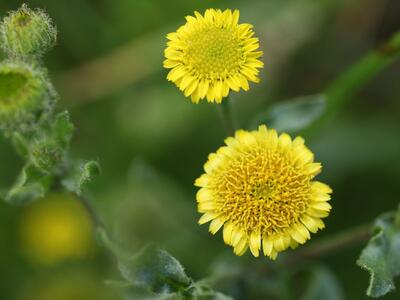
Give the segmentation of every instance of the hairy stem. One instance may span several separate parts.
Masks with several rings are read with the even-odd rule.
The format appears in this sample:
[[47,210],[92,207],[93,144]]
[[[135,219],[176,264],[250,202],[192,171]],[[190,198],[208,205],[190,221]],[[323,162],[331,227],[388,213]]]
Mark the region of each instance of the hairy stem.
[[75,194],[79,202],[83,205],[87,212],[95,228],[96,229],[100,229],[107,233],[108,234],[107,228],[106,227],[104,223],[98,214],[92,203],[86,196],[82,195]]

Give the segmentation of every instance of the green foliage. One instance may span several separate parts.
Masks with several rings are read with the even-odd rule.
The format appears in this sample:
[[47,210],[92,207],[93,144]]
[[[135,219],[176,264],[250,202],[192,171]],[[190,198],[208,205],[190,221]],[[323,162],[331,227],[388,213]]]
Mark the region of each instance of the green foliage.
[[11,204],[16,205],[22,205],[36,200],[44,197],[48,191],[53,181],[53,176],[43,174],[43,172],[32,165],[28,164],[22,170],[14,185],[10,189],[5,196],[5,201]]
[[357,264],[362,268],[366,270],[370,273],[370,282],[367,291],[367,295],[373,297],[380,297],[395,289],[394,278],[400,275],[400,209],[397,210],[399,211],[387,213],[381,216],[375,221],[374,226],[375,235],[370,240],[358,259]]
[[70,120],[69,113],[66,111],[59,113],[56,117],[54,122],[51,127],[51,133],[52,137],[57,144],[61,147],[66,148],[68,147],[74,132],[74,126],[71,122]]
[[30,158],[33,164],[44,172],[51,173],[54,169],[59,168],[61,164],[65,164],[70,141],[73,135],[74,127],[70,121],[68,112],[60,112],[55,118],[53,122],[46,126],[43,126],[37,134],[38,136],[34,138],[30,146]]
[[109,284],[125,291],[125,300],[136,299],[149,299],[158,300],[162,299],[181,300],[230,300],[231,298],[215,291],[204,282],[195,282],[186,273],[183,267],[179,261],[166,251],[154,245],[149,245],[143,248],[139,252],[134,255],[128,253],[113,241],[105,230],[100,228],[97,235],[100,241],[107,249],[113,253],[117,260],[120,273],[125,281],[109,281]]
[[69,191],[78,195],[81,195],[85,186],[96,176],[100,174],[100,166],[98,162],[94,161],[89,161],[87,162],[74,162],[68,173],[66,175],[61,182],[65,189]]
[[324,95],[317,94],[317,95],[304,96],[272,105],[267,111],[260,114],[253,120],[252,127],[254,128],[261,124],[267,124],[267,126],[282,132],[297,132],[309,126],[323,114],[326,108],[326,100]]
[[119,262],[119,269],[123,277],[134,286],[143,286],[148,287],[151,292],[164,294],[184,291],[189,288],[191,284],[191,279],[186,274],[181,264],[167,252],[154,246],[148,246],[131,258]]
[[57,31],[50,19],[42,10],[32,10],[25,4],[18,10],[10,13],[9,16],[5,17],[0,26],[0,45],[3,49],[5,53],[11,57],[26,59],[26,58],[39,57],[49,49],[53,47],[56,41]]

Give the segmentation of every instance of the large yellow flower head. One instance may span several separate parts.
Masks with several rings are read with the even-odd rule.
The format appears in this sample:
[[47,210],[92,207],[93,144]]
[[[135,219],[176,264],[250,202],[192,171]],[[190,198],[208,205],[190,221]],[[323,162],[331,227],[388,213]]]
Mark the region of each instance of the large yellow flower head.
[[176,32],[166,35],[169,41],[165,53],[164,68],[172,69],[166,79],[175,83],[187,97],[191,96],[192,102],[197,103],[206,97],[208,102],[221,102],[223,98],[228,96],[230,90],[236,91],[249,89],[249,81],[259,82],[258,73],[263,64],[258,58],[262,57],[262,52],[258,50],[260,41],[254,37],[253,26],[249,24],[238,24],[239,16],[239,11],[207,9],[204,16],[195,11],[195,17],[186,16],[187,23],[179,28]]
[[278,253],[290,247],[294,248],[310,239],[310,232],[314,233],[323,228],[324,224],[321,218],[327,217],[331,208],[328,202],[332,189],[324,183],[312,180],[321,171],[321,164],[314,162],[314,155],[304,144],[304,140],[300,137],[296,137],[293,141],[290,136],[284,133],[279,136],[275,130],[266,128],[263,124],[257,131],[248,132],[241,130],[237,131],[234,137],[230,137],[225,140],[226,145],[210,155],[204,167],[206,173],[196,180],[195,185],[201,187],[197,194],[198,210],[203,214],[199,221],[200,225],[211,221],[209,229],[213,235],[223,227],[223,238],[225,243],[232,246],[236,255],[243,255],[249,247],[254,256],[259,256],[261,247],[266,256],[275,259]]

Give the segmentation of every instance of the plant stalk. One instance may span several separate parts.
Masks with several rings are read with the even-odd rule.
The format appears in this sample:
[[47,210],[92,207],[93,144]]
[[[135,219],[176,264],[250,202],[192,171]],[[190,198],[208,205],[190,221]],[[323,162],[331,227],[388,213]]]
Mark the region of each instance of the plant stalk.
[[217,112],[218,110],[219,117],[228,136],[234,136],[235,130],[235,123],[233,119],[232,110],[229,102],[232,101],[228,96],[227,98],[223,100],[221,104],[216,104]]

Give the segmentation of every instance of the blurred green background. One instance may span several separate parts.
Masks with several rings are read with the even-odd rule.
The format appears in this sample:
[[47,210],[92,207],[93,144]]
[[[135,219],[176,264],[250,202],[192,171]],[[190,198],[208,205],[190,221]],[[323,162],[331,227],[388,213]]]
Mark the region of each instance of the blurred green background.
[[[247,271],[228,283],[222,281],[218,288],[238,299],[285,299],[285,288],[293,289],[297,299],[307,299],[314,280],[307,272],[304,282],[284,286],[269,276],[253,278],[251,266],[268,266],[267,258],[235,257],[220,237],[211,237],[206,226],[197,226],[194,179],[202,173],[202,166],[208,155],[222,145],[225,135],[214,106],[204,103],[195,106],[164,78],[168,72],[162,68],[165,35],[184,22],[183,16],[212,7],[241,9],[241,22],[253,23],[265,54],[261,85],[253,85],[250,92],[235,94],[232,98],[235,113],[242,127],[246,127],[252,117],[273,103],[297,96],[318,93],[355,61],[400,28],[400,2],[396,0],[228,0],[224,1],[206,0],[38,0],[29,2],[30,6],[44,8],[57,24],[59,35],[57,46],[44,59],[60,95],[59,109],[69,109],[77,129],[71,150],[76,157],[100,160],[103,171],[90,190],[103,217],[125,245],[135,250],[152,241],[165,248],[181,261],[193,278],[200,279],[229,266]],[[305,139],[325,168],[319,178],[334,188],[332,215],[326,220],[327,229],[314,237],[312,241],[340,230],[371,221],[379,214],[395,208],[399,201],[400,157],[400,61],[385,70],[346,104],[345,108],[323,125],[312,129]],[[87,218],[79,205],[71,207],[69,196],[55,193],[50,198],[23,208],[16,208],[0,202],[0,298],[11,300],[74,300],[119,299],[103,281],[118,278],[113,262],[95,242]],[[336,299],[364,299],[369,275],[354,264],[363,246],[359,245],[314,262],[334,284]],[[9,143],[0,138],[0,187],[6,189],[13,181],[21,166],[21,162]],[[21,5],[23,1],[1,0],[0,15]],[[59,225],[68,233],[61,238],[51,233]],[[400,292],[394,292],[382,299],[400,299]]]

